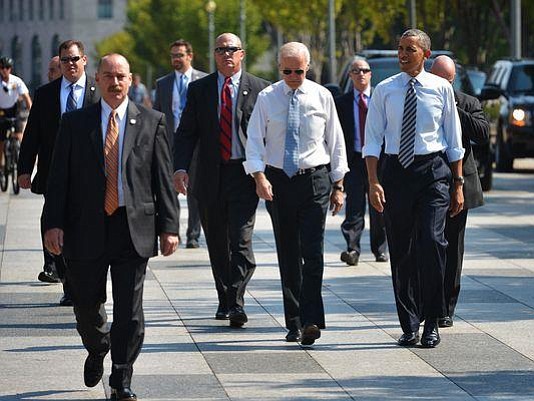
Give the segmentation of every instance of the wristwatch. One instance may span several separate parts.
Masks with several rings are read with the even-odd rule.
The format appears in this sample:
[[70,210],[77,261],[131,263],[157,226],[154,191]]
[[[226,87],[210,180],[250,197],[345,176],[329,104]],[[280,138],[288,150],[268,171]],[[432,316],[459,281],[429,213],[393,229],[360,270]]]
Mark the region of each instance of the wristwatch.
[[453,182],[460,185],[464,185],[465,181],[463,176],[459,176],[457,177],[453,177]]
[[332,188],[334,190],[341,191],[339,192],[344,192],[344,187],[341,185],[333,185]]

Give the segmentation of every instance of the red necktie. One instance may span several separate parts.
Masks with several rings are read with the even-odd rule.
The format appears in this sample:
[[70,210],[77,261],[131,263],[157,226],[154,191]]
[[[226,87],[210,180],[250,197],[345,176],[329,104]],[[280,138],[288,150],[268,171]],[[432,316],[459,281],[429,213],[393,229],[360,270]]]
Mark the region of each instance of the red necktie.
[[231,77],[226,77],[221,91],[220,114],[220,151],[222,160],[226,162],[231,158],[232,152],[232,101],[230,85],[231,85]]
[[364,146],[365,128],[365,123],[368,109],[365,101],[363,92],[360,92],[359,97],[358,103],[359,115],[359,128],[360,134],[361,144],[362,148]]

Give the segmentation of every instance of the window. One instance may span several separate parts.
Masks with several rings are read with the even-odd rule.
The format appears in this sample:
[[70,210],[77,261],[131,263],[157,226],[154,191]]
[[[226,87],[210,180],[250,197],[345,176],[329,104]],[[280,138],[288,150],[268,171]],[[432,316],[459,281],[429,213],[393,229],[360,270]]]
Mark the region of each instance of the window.
[[22,45],[17,35],[12,38],[11,45],[11,53],[14,63],[13,67],[13,71],[18,75],[21,74],[22,68]]
[[113,1],[111,0],[98,0],[98,18],[103,19],[113,18]]
[[19,0],[18,4],[19,8],[18,13],[19,20],[22,21],[24,20],[24,0]]
[[58,55],[59,48],[60,42],[58,34],[56,34],[52,37],[51,48],[51,57]]
[[54,19],[54,0],[49,0],[49,19],[52,20]]
[[15,20],[15,11],[14,0],[9,0],[9,21],[11,21],[11,22]]
[[38,0],[39,2],[39,20],[44,20],[44,0]]
[[62,21],[65,17],[64,2],[64,0],[59,0],[59,17]]
[[32,56],[31,77],[31,81],[30,85],[32,89],[34,89],[41,85],[42,57],[42,53],[41,46],[39,42],[39,38],[36,34],[32,39],[31,52]]
[[4,0],[0,0],[0,22],[3,22],[4,20],[4,15],[5,11],[4,6]]
[[34,1],[32,0],[28,0],[28,17],[31,22],[34,18]]

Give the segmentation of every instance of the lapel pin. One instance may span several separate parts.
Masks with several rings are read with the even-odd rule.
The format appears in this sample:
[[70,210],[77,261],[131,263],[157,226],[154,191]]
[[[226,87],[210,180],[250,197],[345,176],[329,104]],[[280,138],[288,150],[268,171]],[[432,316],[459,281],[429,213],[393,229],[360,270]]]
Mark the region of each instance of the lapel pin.
[[243,93],[244,96],[248,95],[248,91],[246,90],[244,90]]
[[132,119],[134,118],[130,119],[130,121],[129,121],[131,125],[135,125],[136,123],[136,119]]
[[93,86],[91,86],[90,89],[90,91],[93,91],[91,92],[95,91],[96,88]]

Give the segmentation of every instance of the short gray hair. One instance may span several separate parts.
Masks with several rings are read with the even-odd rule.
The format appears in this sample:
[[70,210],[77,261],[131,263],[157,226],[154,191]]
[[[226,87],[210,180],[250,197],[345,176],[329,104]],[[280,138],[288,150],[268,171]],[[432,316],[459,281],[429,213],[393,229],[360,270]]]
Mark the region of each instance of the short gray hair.
[[297,42],[289,42],[280,47],[278,54],[278,63],[281,63],[282,58],[287,57],[295,57],[304,56],[307,64],[309,65],[311,58],[310,53],[307,47],[303,43]]
[[429,36],[425,32],[418,29],[413,28],[407,30],[401,35],[401,39],[407,37],[416,37],[423,51],[426,51],[431,49],[431,41]]

